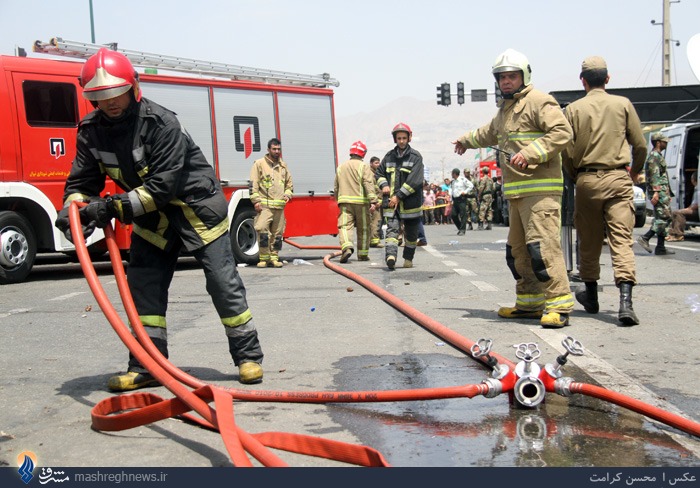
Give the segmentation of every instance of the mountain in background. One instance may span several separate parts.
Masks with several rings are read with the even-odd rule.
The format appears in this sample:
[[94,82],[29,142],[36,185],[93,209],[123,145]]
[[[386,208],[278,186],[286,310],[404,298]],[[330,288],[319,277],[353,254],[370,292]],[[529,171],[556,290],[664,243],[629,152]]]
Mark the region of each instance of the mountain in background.
[[495,115],[497,108],[491,96],[487,102],[468,102],[461,106],[454,103],[448,107],[439,106],[434,102],[423,101],[408,97],[401,97],[370,113],[362,113],[336,118],[337,125],[338,159],[340,164],[349,158],[348,151],[353,142],[360,140],[368,146],[367,162],[371,156],[383,157],[394,145],[391,134],[392,129],[399,121],[409,125],[413,132],[411,146],[422,154],[425,167],[429,172],[429,182],[441,182],[444,177],[449,177],[453,168],[473,168],[479,164],[475,161],[479,151],[469,150],[462,157],[454,154],[452,141],[467,131],[477,128],[486,123]]

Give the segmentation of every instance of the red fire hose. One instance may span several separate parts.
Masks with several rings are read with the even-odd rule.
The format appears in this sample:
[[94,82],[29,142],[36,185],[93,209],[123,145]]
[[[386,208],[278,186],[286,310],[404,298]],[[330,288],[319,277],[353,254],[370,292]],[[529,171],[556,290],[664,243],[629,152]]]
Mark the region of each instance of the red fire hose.
[[[84,242],[77,203],[70,207],[71,230],[76,242],[76,249],[84,273],[91,289],[103,312],[119,337],[139,361],[164,386],[177,397],[167,400],[151,393],[138,393],[108,398],[97,404],[92,411],[93,427],[98,430],[122,430],[175,416],[220,432],[233,463],[237,466],[252,466],[246,451],[265,466],[287,466],[282,460],[268,449],[273,448],[340,461],[361,466],[390,466],[381,454],[372,448],[290,433],[269,433],[249,434],[235,424],[232,399],[256,402],[333,403],[408,401],[465,397],[470,398],[488,393],[486,384],[412,390],[336,392],[243,390],[206,384],[172,365],[155,347],[143,328],[129,291],[123,266],[111,226],[105,227],[105,235],[121,298],[136,338],[131,333],[109,301],[92,264]],[[331,258],[338,256],[338,252],[324,257],[326,267],[358,283],[432,333],[467,354],[475,343],[461,336],[365,279],[330,262]],[[685,432],[700,436],[700,424],[601,388],[581,383],[571,383],[571,391],[597,397],[617,404],[666,423]],[[286,239],[289,244],[301,249],[340,249],[335,246],[302,246]],[[493,358],[513,369],[515,364],[505,358],[491,353]],[[196,412],[201,418],[191,415],[190,411]]]

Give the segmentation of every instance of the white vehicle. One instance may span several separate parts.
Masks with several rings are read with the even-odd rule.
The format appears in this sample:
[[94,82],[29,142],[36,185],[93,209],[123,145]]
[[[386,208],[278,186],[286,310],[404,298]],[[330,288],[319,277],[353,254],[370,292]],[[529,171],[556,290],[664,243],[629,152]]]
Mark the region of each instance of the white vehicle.
[[[670,188],[674,196],[671,202],[671,209],[675,210],[688,207],[693,197],[694,187],[691,182],[691,174],[698,170],[698,162],[700,155],[700,123],[685,123],[681,124],[673,124],[659,130],[668,137],[669,141],[665,152]],[[686,225],[690,227],[700,226],[700,222],[694,221],[687,221]]]

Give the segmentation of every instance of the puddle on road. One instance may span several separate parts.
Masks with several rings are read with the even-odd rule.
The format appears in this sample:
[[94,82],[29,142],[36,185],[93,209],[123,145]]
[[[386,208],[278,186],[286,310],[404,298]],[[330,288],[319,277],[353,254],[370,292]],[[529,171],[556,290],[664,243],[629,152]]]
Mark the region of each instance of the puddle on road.
[[[507,395],[443,400],[381,403],[333,404],[328,406],[332,418],[358,437],[359,442],[379,450],[393,467],[545,467],[575,467],[590,466],[603,467],[698,466],[698,458],[670,438],[663,430],[643,416],[606,402],[578,394],[567,398],[548,392],[544,403],[531,410],[516,409],[510,406]],[[438,354],[414,355],[405,354],[400,356],[364,356],[340,359],[335,365],[341,372],[335,376],[335,391],[397,390],[427,388],[481,383],[488,375],[488,370],[469,357],[462,358]],[[565,373],[578,382],[590,382],[589,378],[574,367],[567,367]]]

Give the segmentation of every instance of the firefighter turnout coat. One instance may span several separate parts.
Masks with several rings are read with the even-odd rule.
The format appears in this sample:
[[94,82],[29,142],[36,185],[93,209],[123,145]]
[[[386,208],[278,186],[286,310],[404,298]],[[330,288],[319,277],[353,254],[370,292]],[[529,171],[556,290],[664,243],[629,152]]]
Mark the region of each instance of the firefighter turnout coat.
[[255,161],[250,173],[250,197],[251,201],[254,205],[260,203],[264,208],[277,209],[284,209],[286,202],[284,198],[286,195],[290,200],[293,195],[293,183],[291,175],[285,162],[281,159],[276,163],[268,155]]
[[396,195],[399,200],[398,215],[403,220],[420,218],[422,215],[424,168],[421,154],[408,145],[401,155],[397,146],[386,154],[376,172],[378,185],[381,190],[388,186],[390,190],[390,197]]
[[490,123],[478,129],[466,133],[457,141],[467,148],[476,148],[497,145],[502,150],[511,154],[522,153],[529,166],[524,169],[514,168],[505,162],[503,154],[499,154],[503,178],[503,193],[506,199],[513,199],[536,195],[561,196],[563,189],[563,180],[560,153],[572,138],[572,131],[561,110],[560,106],[552,96],[536,90],[530,85],[514,95],[512,99],[504,99],[500,101],[500,109]]
[[80,122],[77,138],[77,153],[65,186],[64,200],[66,204],[74,200],[87,200],[100,194],[104,188],[107,175],[122,189],[138,196],[142,208],[134,210],[134,233],[161,249],[169,248],[176,234],[188,251],[194,251],[212,242],[228,231],[227,202],[214,171],[199,148],[181,126],[175,113],[143,97],[139,103],[133,102],[122,119],[114,121],[96,109]]

